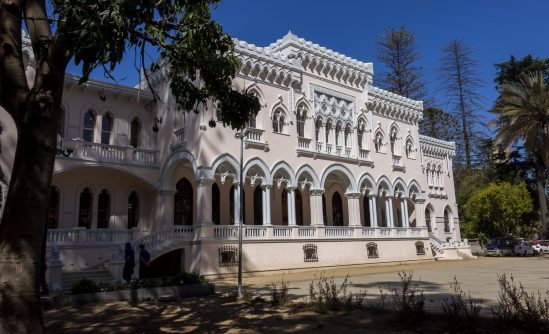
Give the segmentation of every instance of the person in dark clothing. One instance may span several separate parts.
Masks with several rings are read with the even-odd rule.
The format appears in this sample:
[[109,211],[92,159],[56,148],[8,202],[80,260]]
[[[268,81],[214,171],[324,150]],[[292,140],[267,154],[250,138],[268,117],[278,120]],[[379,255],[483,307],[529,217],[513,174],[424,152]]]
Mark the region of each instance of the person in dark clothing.
[[145,248],[143,244],[142,243],[139,247],[140,250],[139,255],[140,264],[139,271],[139,279],[141,280],[147,278],[148,274],[148,270],[150,259],[150,254]]
[[135,253],[133,248],[130,242],[125,243],[125,263],[123,269],[123,278],[128,284],[131,280],[131,278],[134,272],[135,260]]

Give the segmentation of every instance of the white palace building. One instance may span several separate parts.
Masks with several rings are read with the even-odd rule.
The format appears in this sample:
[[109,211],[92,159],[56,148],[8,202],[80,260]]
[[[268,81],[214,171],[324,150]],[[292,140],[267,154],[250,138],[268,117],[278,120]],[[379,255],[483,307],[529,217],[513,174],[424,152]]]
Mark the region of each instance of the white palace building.
[[[160,275],[192,270],[209,276],[236,273],[238,254],[238,222],[243,218],[243,272],[255,272],[440,259],[460,259],[471,255],[467,241],[461,241],[452,170],[455,143],[420,135],[417,124],[422,118],[422,103],[376,88],[373,83],[373,64],[355,60],[289,33],[269,46],[261,47],[237,40],[235,50],[241,65],[233,86],[257,95],[262,107],[256,118],[249,120],[243,144],[244,217],[240,217],[240,139],[218,119],[214,104],[191,113],[178,112],[163,68],[151,74],[152,85],[161,98],[156,104],[143,83],[134,88],[93,80],[78,86],[78,77],[67,74],[64,87],[63,116],[59,125],[60,147],[74,149],[70,156],[57,155],[48,216],[47,258],[49,284],[57,291],[71,272],[107,272],[114,279],[121,279],[124,243],[144,244],[152,254],[154,271]],[[11,118],[1,109],[2,143],[1,160],[3,196],[9,180],[17,135]],[[33,52],[27,52],[28,75],[32,76]]]

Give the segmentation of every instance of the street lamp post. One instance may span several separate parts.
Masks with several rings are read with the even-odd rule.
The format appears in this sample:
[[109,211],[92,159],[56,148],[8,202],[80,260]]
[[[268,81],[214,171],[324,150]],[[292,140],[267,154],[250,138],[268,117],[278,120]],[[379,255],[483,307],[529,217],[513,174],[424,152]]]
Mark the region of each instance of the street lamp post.
[[239,182],[240,200],[239,207],[240,215],[238,241],[238,272],[237,295],[238,299],[242,298],[243,295],[242,290],[242,248],[243,230],[244,208],[244,192],[243,185],[244,187],[243,164],[243,159],[244,139],[249,132],[245,129],[235,134],[235,137],[240,139],[240,173]]

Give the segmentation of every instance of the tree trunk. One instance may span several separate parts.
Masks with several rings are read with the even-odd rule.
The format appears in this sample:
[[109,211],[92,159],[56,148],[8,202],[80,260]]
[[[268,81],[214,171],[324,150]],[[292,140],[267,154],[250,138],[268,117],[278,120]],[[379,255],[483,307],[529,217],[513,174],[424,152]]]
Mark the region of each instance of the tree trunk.
[[540,164],[537,164],[536,169],[536,181],[538,197],[539,204],[540,210],[541,236],[544,240],[545,239],[549,238],[549,211],[547,206],[547,202],[545,194],[545,185],[546,187],[545,178],[543,172],[538,170]]

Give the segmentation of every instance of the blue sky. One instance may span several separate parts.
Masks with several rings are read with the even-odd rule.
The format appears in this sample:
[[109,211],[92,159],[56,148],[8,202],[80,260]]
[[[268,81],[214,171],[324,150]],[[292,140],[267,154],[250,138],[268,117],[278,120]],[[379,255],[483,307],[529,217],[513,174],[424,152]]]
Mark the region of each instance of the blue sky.
[[[530,53],[538,57],[549,57],[549,0],[522,1],[500,0],[457,0],[453,1],[439,0],[395,0],[391,1],[347,0],[334,1],[316,0],[282,0],[278,1],[254,0],[222,0],[220,5],[213,11],[214,18],[220,21],[226,32],[237,38],[262,46],[267,45],[286,34],[290,30],[299,36],[357,59],[374,63],[374,71],[379,73],[383,67],[374,60],[375,41],[385,27],[405,25],[416,34],[417,47],[421,57],[419,64],[424,68],[424,74],[430,93],[436,96],[440,103],[444,99],[438,92],[436,69],[439,65],[442,45],[455,38],[461,39],[472,48],[474,58],[479,61],[478,73],[486,85],[479,93],[484,97],[484,106],[489,108],[496,95],[493,82],[495,71],[494,64],[507,60],[511,54],[521,57]],[[138,79],[133,66],[133,56],[128,56],[116,73],[122,84],[134,85]],[[95,73],[93,77],[103,79],[102,73]],[[77,68],[70,66],[69,71],[74,72]]]

